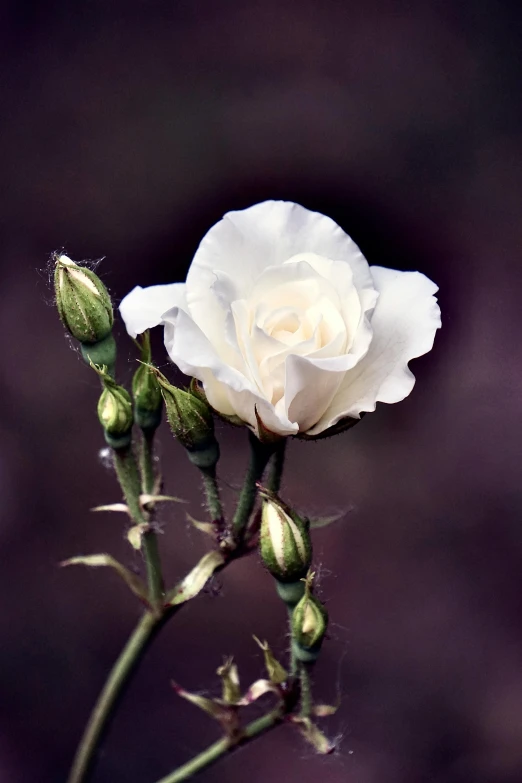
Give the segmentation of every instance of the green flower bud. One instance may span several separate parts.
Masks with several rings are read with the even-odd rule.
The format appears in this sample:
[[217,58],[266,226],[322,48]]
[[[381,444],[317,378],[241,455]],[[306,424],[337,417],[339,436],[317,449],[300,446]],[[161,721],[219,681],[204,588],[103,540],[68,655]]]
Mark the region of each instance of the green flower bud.
[[106,372],[106,368],[95,368],[101,378],[104,388],[99,399],[97,410],[99,420],[104,430],[107,442],[114,448],[121,448],[130,444],[133,419],[132,401],[129,393],[115,382]]
[[141,349],[141,363],[135,373],[132,382],[132,391],[134,402],[135,422],[143,429],[157,429],[161,420],[161,413],[163,402],[162,394],[155,371],[150,365],[151,359],[150,336],[147,330],[142,336]]
[[302,662],[311,662],[317,657],[325,635],[328,623],[328,613],[323,605],[312,593],[312,582],[314,574],[310,574],[306,580],[304,595],[294,609],[291,622],[295,653]]
[[91,344],[100,342],[110,335],[113,324],[113,310],[111,300],[106,288],[97,275],[91,270],[86,267],[79,266],[65,255],[55,255],[55,273],[54,278],[56,303],[61,320],[71,335],[82,343]]
[[260,543],[260,552],[264,565],[279,582],[286,583],[293,583],[299,581],[301,577],[305,576],[310,565],[312,554],[312,548],[307,524],[303,520],[276,497],[270,493],[262,492],[263,502],[261,514]]
[[173,386],[168,382],[164,375],[154,368],[158,380],[165,405],[167,418],[171,429],[175,437],[180,441],[187,451],[190,461],[201,469],[209,469],[216,465],[219,458],[219,446],[214,434],[214,423],[210,407],[206,403],[189,392]]

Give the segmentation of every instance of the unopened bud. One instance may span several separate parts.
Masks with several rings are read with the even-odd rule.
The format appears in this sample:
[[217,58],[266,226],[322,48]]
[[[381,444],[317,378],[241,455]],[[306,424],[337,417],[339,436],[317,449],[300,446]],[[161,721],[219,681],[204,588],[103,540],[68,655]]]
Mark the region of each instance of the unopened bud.
[[260,552],[264,565],[279,582],[288,583],[293,583],[300,580],[307,572],[311,562],[312,550],[308,527],[305,521],[273,495],[262,492],[263,500],[261,515],[260,542]]
[[187,451],[190,461],[201,469],[209,469],[216,465],[219,458],[219,446],[214,434],[214,423],[210,407],[206,403],[189,392],[172,386],[159,371],[155,370],[165,405],[167,418],[171,429],[175,437],[180,441]]
[[305,593],[294,609],[291,622],[294,650],[299,660],[306,662],[311,662],[317,657],[325,635],[328,623],[328,613],[324,606],[312,593],[313,573],[306,578]]
[[142,336],[141,351],[141,363],[135,373],[132,382],[132,391],[134,402],[135,421],[142,429],[154,430],[160,425],[163,400],[161,391],[155,371],[150,365],[151,360],[150,335],[147,330]]
[[113,324],[113,310],[111,300],[106,288],[97,275],[91,270],[86,267],[78,265],[65,255],[56,255],[55,260],[55,275],[54,275],[56,303],[61,320],[72,336],[83,343],[96,343],[102,341],[110,334]]
[[129,393],[115,382],[106,372],[106,368],[95,367],[101,378],[104,388],[99,399],[97,410],[99,420],[104,430],[107,442],[114,448],[122,448],[130,443],[133,420],[132,402]]

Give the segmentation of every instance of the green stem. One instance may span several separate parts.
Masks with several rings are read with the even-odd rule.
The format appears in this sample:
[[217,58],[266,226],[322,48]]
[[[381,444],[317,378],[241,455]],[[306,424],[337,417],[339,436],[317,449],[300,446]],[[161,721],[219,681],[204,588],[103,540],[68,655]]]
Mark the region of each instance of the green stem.
[[[144,513],[139,500],[141,492],[141,481],[132,446],[124,448],[114,450],[114,462],[119,482],[121,487],[132,519],[135,524],[146,524],[150,518]],[[142,553],[146,569],[150,603],[158,613],[163,602],[163,579],[156,533],[150,528],[143,536],[142,543]]]
[[262,444],[255,435],[249,432],[250,452],[250,460],[236,510],[233,520],[233,528],[236,534],[240,536],[248,522],[253,511],[257,494],[257,484],[261,479],[268,461],[274,450],[273,444]]
[[117,700],[140,660],[146,648],[162,624],[162,619],[147,611],[142,617],[115,664],[91,714],[82,739],[76,753],[71,771],[67,783],[81,783],[86,780],[94,760],[96,750],[104,732],[107,728]]
[[213,523],[220,527],[223,520],[223,510],[216,475],[216,468],[213,466],[209,468],[201,469],[205,493],[207,508]]
[[142,489],[144,494],[153,494],[155,487],[155,480],[154,459],[153,448],[155,429],[142,429],[142,434],[140,448],[140,469],[142,484]]
[[146,568],[149,600],[156,612],[160,613],[163,605],[164,590],[164,586],[157,536],[153,530],[149,530],[142,536],[142,553]]
[[294,641],[292,624],[293,606],[287,605],[289,617],[290,641],[290,665],[289,667],[291,676],[294,677],[297,675],[298,667],[298,662],[296,654]]
[[141,481],[134,454],[132,448],[132,444],[127,447],[113,450],[116,473],[131,517],[135,524],[138,524],[146,522],[139,500],[141,492]]
[[310,676],[309,668],[311,664],[301,663],[299,667],[301,698],[301,717],[310,717],[312,706],[312,698]]
[[267,482],[267,488],[276,495],[279,492],[280,488],[285,459],[287,439],[283,438],[275,447],[274,453],[271,461],[268,479]]
[[237,741],[226,738],[219,740],[184,765],[162,779],[157,783],[179,783],[189,778],[201,770],[209,766],[225,755],[232,752],[238,747],[247,743],[260,734],[264,733],[280,724],[283,718],[283,711],[279,708],[250,723],[243,729]]

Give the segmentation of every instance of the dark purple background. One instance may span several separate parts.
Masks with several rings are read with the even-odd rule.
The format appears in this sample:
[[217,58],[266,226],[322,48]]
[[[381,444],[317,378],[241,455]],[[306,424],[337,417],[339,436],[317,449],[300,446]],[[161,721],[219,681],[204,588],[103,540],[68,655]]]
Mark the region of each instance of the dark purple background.
[[[319,759],[290,728],[282,728],[201,775],[201,781],[317,781],[365,783],[518,783],[522,778],[522,533],[520,385],[522,215],[520,16],[505,2],[334,2],[307,0],[59,3],[3,2],[0,23],[2,197],[0,215],[2,250],[0,327],[3,365],[0,447],[1,517],[0,780],[4,783],[62,783],[95,696],[140,612],[135,602],[110,572],[57,568],[58,561],[75,554],[108,550],[128,565],[138,564],[123,539],[121,518],[88,512],[91,506],[120,499],[112,474],[96,460],[103,441],[95,418],[98,382],[69,348],[46,288],[46,260],[61,245],[76,259],[106,257],[100,269],[117,301],[133,286],[182,280],[201,236],[225,212],[268,198],[291,199],[332,216],[354,237],[371,263],[422,271],[439,283],[444,325],[431,354],[412,365],[419,382],[406,402],[380,408],[349,433],[319,444],[290,443],[284,497],[310,513],[328,513],[351,508],[345,520],[315,534],[315,552],[331,617],[331,635],[316,671],[314,689],[319,701],[343,700],[338,714],[324,723],[329,735],[342,737],[338,756]],[[92,783],[152,783],[215,739],[216,726],[169,690],[171,677],[193,689],[215,690],[222,654],[235,654],[245,685],[261,674],[261,656],[250,635],[267,638],[278,653],[285,650],[285,616],[267,575],[254,560],[237,563],[220,577],[221,596],[206,594],[184,609],[160,636],[123,701]],[[184,573],[205,550],[206,541],[184,523],[182,508],[172,507],[164,515],[163,557],[170,582]],[[161,432],[167,491],[189,498],[194,515],[201,514],[198,477],[166,429]],[[238,484],[247,454],[244,434],[221,426],[223,479]],[[121,377],[129,377],[134,363],[131,348],[119,323]],[[158,334],[157,361],[165,361]]]

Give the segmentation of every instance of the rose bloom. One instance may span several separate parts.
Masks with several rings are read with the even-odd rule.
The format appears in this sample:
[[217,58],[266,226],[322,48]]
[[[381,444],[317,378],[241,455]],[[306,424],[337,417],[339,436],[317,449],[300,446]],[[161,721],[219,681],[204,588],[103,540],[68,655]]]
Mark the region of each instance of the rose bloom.
[[421,273],[400,271],[369,265],[354,241],[331,219],[292,202],[267,201],[244,210],[227,213],[204,237],[190,265],[186,282],[132,289],[119,306],[128,333],[134,337],[151,327],[163,324],[166,352],[184,374],[200,379],[210,405],[220,414],[244,421],[258,434],[260,425],[281,436],[299,435],[316,436],[343,420],[351,424],[364,412],[374,411],[377,402],[394,403],[406,398],[416,382],[407,362],[431,350],[436,330],[440,327],[440,311],[434,295],[438,287]]

